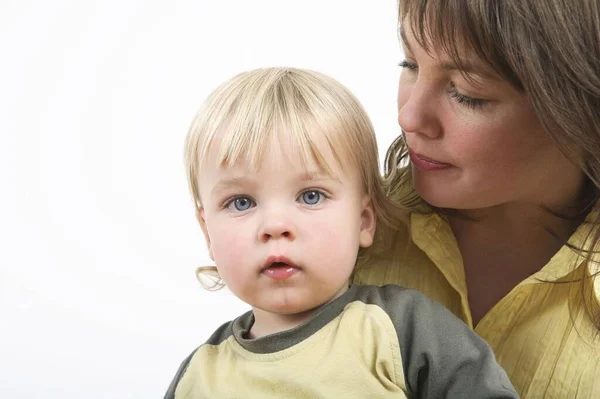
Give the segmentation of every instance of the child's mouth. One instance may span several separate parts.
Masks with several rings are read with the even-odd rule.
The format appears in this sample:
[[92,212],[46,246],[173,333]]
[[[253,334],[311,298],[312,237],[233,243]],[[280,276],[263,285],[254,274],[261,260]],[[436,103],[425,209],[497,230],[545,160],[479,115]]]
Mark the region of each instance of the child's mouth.
[[265,269],[264,267],[261,273],[275,280],[284,280],[289,278],[296,274],[300,269],[288,260],[286,258],[285,261],[278,259],[276,262],[273,258],[282,258],[280,257],[270,257],[267,263]]

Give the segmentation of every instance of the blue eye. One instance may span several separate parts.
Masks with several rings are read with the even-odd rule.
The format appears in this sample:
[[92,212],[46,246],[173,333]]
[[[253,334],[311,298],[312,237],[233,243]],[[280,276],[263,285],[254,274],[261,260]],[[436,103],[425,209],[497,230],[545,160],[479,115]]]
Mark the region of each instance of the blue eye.
[[246,197],[238,197],[231,200],[227,203],[226,204],[226,208],[233,211],[245,211],[251,208],[254,204],[254,203],[250,198]]
[[310,190],[303,192],[300,197],[301,201],[306,204],[309,205],[316,205],[320,203],[325,197],[325,195],[321,192],[317,190]]

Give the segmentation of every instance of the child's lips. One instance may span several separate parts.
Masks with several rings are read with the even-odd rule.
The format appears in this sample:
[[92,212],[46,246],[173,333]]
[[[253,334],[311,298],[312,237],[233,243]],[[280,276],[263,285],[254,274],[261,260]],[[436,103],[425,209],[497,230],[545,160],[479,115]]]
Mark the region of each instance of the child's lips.
[[291,259],[283,255],[270,255],[266,260],[263,266],[263,270],[270,267],[274,265],[281,265],[283,264],[294,267],[297,267]]
[[284,280],[291,277],[299,271],[300,269],[294,266],[285,264],[276,264],[266,268],[261,272],[265,275],[273,279],[278,280]]
[[300,271],[300,268],[293,263],[290,259],[284,256],[280,255],[274,255],[268,257],[261,271],[261,273],[267,276],[276,280],[283,280],[288,278]]

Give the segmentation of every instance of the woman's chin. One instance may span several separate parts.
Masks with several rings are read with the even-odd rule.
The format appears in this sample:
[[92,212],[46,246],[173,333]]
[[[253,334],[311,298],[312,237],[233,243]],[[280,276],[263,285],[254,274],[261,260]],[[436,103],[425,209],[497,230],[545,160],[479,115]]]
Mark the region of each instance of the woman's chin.
[[498,204],[491,201],[485,201],[480,198],[474,198],[474,196],[468,195],[462,195],[456,190],[451,190],[454,192],[445,192],[441,190],[420,190],[415,187],[415,190],[426,203],[433,207],[441,209],[466,210],[476,210],[490,207]]
[[479,191],[466,186],[460,177],[455,176],[451,179],[442,176],[419,173],[421,171],[413,171],[412,178],[413,187],[417,194],[427,203],[432,206],[437,208],[456,209],[463,209],[463,210],[480,208],[485,206],[484,202],[481,195],[474,195],[471,193]]
[[456,189],[454,190],[444,190],[439,187],[437,189],[433,189],[430,187],[419,187],[419,185],[415,184],[415,190],[426,203],[436,208],[457,209],[474,209],[476,204],[472,200],[470,201],[459,194]]
[[452,204],[455,205],[455,196],[448,193],[438,185],[427,184],[426,182],[422,182],[418,179],[413,180],[413,185],[416,192],[425,202],[434,207],[439,208],[453,208]]

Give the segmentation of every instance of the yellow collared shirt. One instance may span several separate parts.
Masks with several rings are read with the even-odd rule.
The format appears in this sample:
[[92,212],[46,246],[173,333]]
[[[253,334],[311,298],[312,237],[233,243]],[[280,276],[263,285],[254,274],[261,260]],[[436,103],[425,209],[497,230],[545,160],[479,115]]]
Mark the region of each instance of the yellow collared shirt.
[[[540,271],[521,282],[488,312],[474,330],[489,343],[522,398],[600,398],[600,333],[593,327],[582,304],[585,294],[581,282],[569,282],[589,275],[590,271],[582,264],[583,258],[565,244]],[[473,329],[462,258],[453,234],[447,222],[437,214],[422,215],[414,213],[411,217],[411,232],[399,232],[393,241],[397,243],[405,243],[412,237],[407,248],[400,244],[392,251],[373,257],[356,271],[353,283],[379,285],[394,284],[417,289],[444,305]],[[581,247],[587,228],[584,224],[570,238],[569,243]],[[590,289],[587,297],[598,301],[598,293],[593,294]]]

